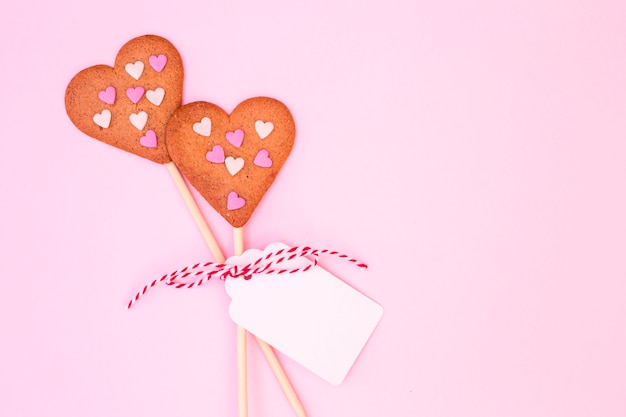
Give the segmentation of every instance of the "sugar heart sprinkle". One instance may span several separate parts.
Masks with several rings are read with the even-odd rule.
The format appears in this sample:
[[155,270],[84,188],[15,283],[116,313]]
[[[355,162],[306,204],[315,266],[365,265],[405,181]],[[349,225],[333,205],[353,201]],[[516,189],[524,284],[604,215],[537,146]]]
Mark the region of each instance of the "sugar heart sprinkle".
[[194,123],[193,128],[192,126],[193,131],[202,136],[206,137],[210,137],[212,126],[211,119],[208,117],[203,117],[200,122],[198,122]]
[[107,108],[100,113],[98,113],[93,116],[93,120],[96,124],[97,125],[103,128],[108,128],[110,124],[111,120],[111,113]]
[[141,131],[145,126],[147,122],[148,118],[148,114],[143,111],[138,112],[140,113],[132,113],[129,117],[129,119],[132,125],[136,128]]
[[263,168],[268,168],[272,166],[272,161],[269,157],[269,152],[265,149],[261,149],[257,154],[253,162],[256,165]]
[[144,94],[145,90],[143,87],[139,86],[137,87],[131,87],[126,90],[126,93],[129,99],[135,104],[136,104],[140,101]]
[[228,194],[227,201],[227,209],[230,210],[236,210],[241,208],[245,205],[246,201],[241,197],[239,196],[237,192],[233,191],[232,191]]
[[165,66],[167,62],[167,58],[165,55],[161,54],[157,56],[152,54],[149,58],[149,62],[151,66],[155,71],[160,73],[163,69]]
[[244,138],[244,131],[240,129],[237,129],[233,132],[227,132],[226,134],[226,138],[229,143],[234,146],[238,148],[241,146]]
[[164,98],[165,92],[164,88],[159,87],[154,90],[148,90],[146,93],[146,97],[150,102],[156,106],[160,106]]
[[143,72],[144,68],[144,64],[140,61],[136,61],[133,65],[133,63],[129,63],[125,65],[125,69],[128,74],[133,78],[138,81]]
[[104,90],[100,91],[98,94],[99,99],[105,103],[111,105],[113,105],[115,101],[116,95],[116,91],[115,87],[111,86],[109,86]]
[[232,176],[236,175],[243,168],[244,164],[244,159],[240,157],[239,158],[235,158],[231,156],[230,156],[225,159],[225,164],[228,171],[231,175]]
[[265,122],[261,120],[257,120],[255,123],[255,129],[257,133],[261,139],[265,139],[272,132],[274,128],[274,124],[271,122]]
[[206,158],[209,162],[216,163],[224,163],[225,159],[225,155],[222,146],[218,145],[215,145],[211,151],[207,152],[206,157]]
[[158,145],[156,134],[153,130],[148,130],[145,136],[140,137],[140,144],[145,147],[148,148],[156,148]]

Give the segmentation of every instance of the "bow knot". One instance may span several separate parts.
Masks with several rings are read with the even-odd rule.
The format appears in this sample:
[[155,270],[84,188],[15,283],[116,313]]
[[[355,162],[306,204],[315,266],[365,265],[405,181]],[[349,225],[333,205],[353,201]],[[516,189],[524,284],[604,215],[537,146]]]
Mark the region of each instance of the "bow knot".
[[[313,249],[309,247],[291,247],[260,255],[255,261],[245,265],[225,264],[210,262],[188,266],[154,280],[143,288],[128,304],[129,309],[150,289],[162,282],[175,288],[191,288],[201,286],[216,275],[221,281],[230,278],[242,278],[249,281],[254,274],[291,274],[305,272],[316,266],[318,257],[324,254],[331,255],[355,264],[361,268],[367,268],[367,265],[336,251]],[[298,263],[296,267],[286,268],[290,262],[297,258],[304,259],[304,264]],[[188,277],[201,277],[189,282]]]
[[245,267],[241,267],[237,265],[234,265],[229,268],[224,270],[219,276],[220,280],[225,280],[230,277],[231,278],[237,278],[242,277],[246,280],[252,279],[252,274],[249,268]]

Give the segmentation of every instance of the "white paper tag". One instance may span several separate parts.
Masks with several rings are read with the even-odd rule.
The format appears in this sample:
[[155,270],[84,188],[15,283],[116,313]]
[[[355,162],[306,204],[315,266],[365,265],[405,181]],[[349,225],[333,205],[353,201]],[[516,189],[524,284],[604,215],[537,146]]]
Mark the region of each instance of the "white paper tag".
[[[225,290],[232,299],[229,310],[232,320],[303,366],[332,384],[337,385],[342,382],[382,317],[383,308],[318,265],[306,272],[279,275],[271,274],[255,274],[249,281],[239,278],[226,280]],[[248,250],[241,257],[231,257],[226,261],[230,264],[242,265],[255,261],[263,254],[289,247],[281,243],[273,243],[263,251],[255,249]]]

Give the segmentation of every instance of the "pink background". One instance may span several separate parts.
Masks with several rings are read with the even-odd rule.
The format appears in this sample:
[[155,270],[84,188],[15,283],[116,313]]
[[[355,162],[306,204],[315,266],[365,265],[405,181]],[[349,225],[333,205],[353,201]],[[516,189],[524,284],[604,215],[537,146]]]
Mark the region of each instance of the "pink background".
[[[78,70],[99,63],[112,64],[118,49],[131,38],[147,33],[161,34],[178,46],[186,66],[184,102],[207,99],[230,111],[245,98],[266,94],[286,102],[295,116],[298,132],[293,153],[246,229],[247,247],[262,247],[275,240],[342,250],[371,264],[366,274],[328,259],[323,264],[385,307],[385,316],[342,386],[334,387],[284,357],[280,357],[310,416],[605,416],[626,416],[626,267],[624,262],[626,247],[626,3],[622,1],[314,1],[167,2],[162,0],[92,2],[61,0],[54,2],[5,2],[0,6],[2,138],[0,244],[0,415],[35,417],[195,417],[236,415],[235,328],[227,314],[228,299],[219,280],[193,292],[159,288],[129,313],[124,304],[148,279],[210,256],[165,168],[87,138],[70,123],[63,106],[64,89]],[[292,416],[290,409],[254,341],[249,340],[250,416]],[[232,241],[229,226],[206,204],[203,209],[228,255]]]

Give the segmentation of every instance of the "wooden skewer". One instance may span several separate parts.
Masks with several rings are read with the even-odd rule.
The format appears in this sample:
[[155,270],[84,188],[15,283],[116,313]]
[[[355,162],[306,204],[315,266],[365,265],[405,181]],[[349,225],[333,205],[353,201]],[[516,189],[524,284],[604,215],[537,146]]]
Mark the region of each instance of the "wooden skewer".
[[200,210],[189,189],[180,172],[173,161],[165,164],[174,181],[174,182],[187,206],[211,253],[215,261],[219,263],[223,263],[225,258],[218,244],[209,227]]
[[[260,338],[255,336],[258,343],[267,361],[287,399],[298,417],[306,417],[304,409],[283,368],[278,360],[272,347]],[[241,412],[242,401],[241,396],[241,390],[247,388],[245,379],[246,377],[246,330],[238,325],[238,369],[240,396],[240,417],[242,417]],[[234,251],[237,256],[244,252],[244,245],[243,228],[234,228]],[[244,404],[247,408],[247,396]],[[242,379],[244,386],[242,388]],[[241,366],[244,368],[242,372]]]
[[244,250],[244,240],[243,227],[238,227],[240,228],[233,228],[233,232],[234,234],[233,236],[234,252],[236,256],[243,254]]
[[[247,333],[244,327],[237,325],[237,370],[238,392],[238,403],[239,417],[248,417],[247,377]],[[243,227],[233,229],[234,235],[233,243],[234,247],[234,254],[238,256],[244,253]]]
[[237,370],[238,392],[238,413],[239,417],[248,417],[248,406],[247,383],[247,345],[246,341],[247,333],[245,329],[238,325],[237,328]]
[[[210,229],[190,191],[179,170],[173,162],[165,164],[203,237],[215,261],[221,263],[225,261],[224,255]],[[280,386],[297,416],[306,417],[303,407],[297,395],[276,356],[271,346],[261,339],[256,337],[258,343]],[[247,417],[248,404],[247,397],[247,357],[246,330],[238,325],[237,330],[238,389],[239,417]],[[234,255],[240,255],[244,250],[243,228],[234,228]]]
[[258,337],[255,336],[256,340],[265,356],[265,357],[281,387],[294,411],[298,417],[306,417],[306,414],[302,405],[288,378],[278,360],[273,349],[269,344]]

